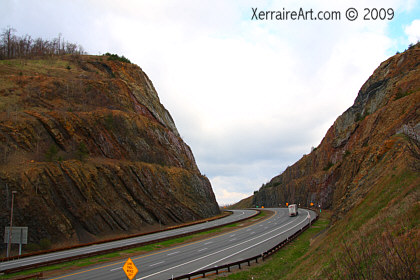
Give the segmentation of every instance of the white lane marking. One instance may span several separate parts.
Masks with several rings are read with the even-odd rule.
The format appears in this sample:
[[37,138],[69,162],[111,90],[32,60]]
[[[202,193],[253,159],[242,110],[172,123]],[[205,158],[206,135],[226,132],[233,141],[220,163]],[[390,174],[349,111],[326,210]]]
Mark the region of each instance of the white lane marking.
[[248,229],[245,231],[250,231],[252,229]]
[[113,271],[118,270],[123,268],[124,267],[119,267],[117,268],[112,269],[109,271]]
[[207,248],[203,248],[197,251],[198,252],[199,252],[209,249]]
[[256,233],[254,232],[256,231],[254,231],[250,233],[251,235]]
[[233,234],[228,237],[233,237],[237,234]]
[[149,265],[149,267],[155,266],[161,264],[165,262],[163,261]]
[[181,252],[179,251],[175,251],[177,252],[168,253],[167,256],[173,255]]
[[[70,250],[66,251],[58,252],[55,254],[50,254],[42,255],[32,258],[23,259],[2,263],[2,268],[13,267],[18,264],[20,266],[26,263],[32,264],[41,262],[45,259],[59,259],[64,258],[67,256],[77,255],[82,254],[87,252],[96,251],[102,249],[117,247],[125,245],[148,241],[152,235],[145,235],[147,236],[136,237],[118,241],[111,244],[106,243],[104,244],[98,244]],[[183,233],[186,231],[183,229],[179,231],[175,230],[167,231],[176,234]],[[245,215],[245,211],[241,211],[236,217],[235,220],[240,216]],[[228,219],[224,219],[225,223],[227,223],[234,218],[233,216]],[[155,238],[160,237],[159,233],[154,234]]]
[[[219,253],[230,249],[241,245],[248,242],[252,241],[258,238],[268,234],[281,228],[284,227],[293,222],[294,221],[290,221],[289,223],[284,224],[284,225],[270,231],[261,235],[237,244],[209,254],[195,259],[175,266],[154,273],[143,277],[142,278],[138,278],[135,280],[142,280],[156,275],[188,264],[208,257]],[[303,222],[308,220],[305,219],[305,220],[279,234],[279,235],[284,233],[299,225]],[[202,268],[199,269],[194,271],[196,271],[203,269]],[[268,240],[270,239],[265,239],[264,242]],[[257,245],[252,245],[255,246]]]
[[209,242],[204,243],[204,245],[212,244],[214,242],[211,241]]
[[[249,249],[267,241],[276,237],[298,226],[302,223],[308,220],[307,219],[306,217],[305,220],[303,220],[297,224],[290,228],[282,232],[278,233],[277,234],[259,242],[252,245],[239,251],[232,254],[226,257],[220,259],[215,262],[209,264],[193,271],[189,273],[193,273],[195,272],[203,269],[207,267],[215,264],[228,258],[238,254]],[[307,212],[309,213],[308,210]]]
[[235,241],[237,239],[235,238],[231,239],[230,238],[229,242]]

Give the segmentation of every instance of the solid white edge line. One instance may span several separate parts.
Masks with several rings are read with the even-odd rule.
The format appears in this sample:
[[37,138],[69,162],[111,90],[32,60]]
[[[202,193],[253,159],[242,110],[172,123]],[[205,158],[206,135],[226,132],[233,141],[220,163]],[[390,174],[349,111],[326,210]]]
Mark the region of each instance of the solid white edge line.
[[[238,254],[249,249],[267,241],[276,237],[298,226],[302,223],[308,220],[306,218],[294,226],[284,231],[266,239],[250,246],[232,254],[223,258],[218,260],[219,261],[214,262],[195,270],[189,273],[190,274],[198,271],[203,269],[207,267],[215,264],[228,258]],[[302,209],[302,210],[306,211],[306,210]],[[309,214],[309,212],[307,211],[308,212],[308,216]]]
[[[4,270],[11,266],[13,268],[15,264],[21,266],[26,263],[31,264],[42,262],[43,259],[49,259],[66,258],[67,255],[76,256],[79,254],[89,253],[93,247],[96,250],[101,249],[105,249],[109,246],[113,246],[110,244],[96,244],[88,246],[82,248],[70,249],[65,251],[48,254],[41,255],[32,257],[28,257],[27,259],[21,259],[13,260],[1,263],[1,270]],[[144,236],[129,238],[125,240],[120,240],[115,242],[122,242],[117,245],[120,246],[127,245],[136,243],[141,240],[132,240],[138,238],[143,238]],[[242,211],[243,212],[236,217],[240,217],[246,213]],[[146,242],[149,240],[144,240],[142,242]],[[232,216],[227,216],[230,218]],[[179,232],[183,233],[184,231]]]
[[[235,247],[251,241],[255,239],[259,238],[283,227],[295,221],[292,221],[279,227],[259,236],[237,244],[212,253],[190,261],[171,267],[155,273],[139,278],[135,279],[138,280],[142,280],[153,276],[170,270],[179,267],[208,257],[212,255],[217,254],[226,250],[228,250]],[[299,225],[303,222],[306,221],[306,217],[303,221],[283,232],[281,234],[288,231],[293,228]],[[199,269],[194,271],[194,272],[203,269],[201,268]],[[267,238],[264,242],[268,240]],[[209,265],[205,266],[206,267]]]

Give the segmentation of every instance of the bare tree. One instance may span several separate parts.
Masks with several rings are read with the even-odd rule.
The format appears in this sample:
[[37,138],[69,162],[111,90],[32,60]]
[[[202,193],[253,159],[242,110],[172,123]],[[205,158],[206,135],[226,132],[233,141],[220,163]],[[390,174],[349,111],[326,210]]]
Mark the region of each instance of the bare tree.
[[42,56],[61,55],[70,54],[74,55],[81,54],[86,54],[82,46],[64,40],[61,33],[57,34],[59,36],[51,41],[41,39],[43,38],[32,39],[31,36],[27,35],[20,37],[14,35],[15,29],[8,27],[1,32],[0,49],[0,59],[25,58],[30,58],[36,56]]
[[5,54],[6,58],[10,58],[12,55],[12,50],[13,34],[16,30],[9,26],[5,29],[4,30],[2,34],[1,34],[6,53]]

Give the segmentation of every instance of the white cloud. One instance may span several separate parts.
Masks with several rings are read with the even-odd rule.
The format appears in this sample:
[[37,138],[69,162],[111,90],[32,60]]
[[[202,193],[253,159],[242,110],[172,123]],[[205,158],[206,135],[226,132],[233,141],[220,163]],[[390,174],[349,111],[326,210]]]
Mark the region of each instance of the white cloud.
[[240,200],[249,196],[248,192],[242,192],[236,191],[238,185],[243,185],[256,183],[258,182],[253,182],[243,177],[229,176],[223,177],[225,176],[217,176],[211,179],[212,187],[217,198],[219,205],[225,205],[233,203],[231,202],[236,202]]
[[[170,111],[183,138],[191,146],[200,170],[210,178],[219,203],[232,203],[248,195],[297,160],[313,146],[317,146],[335,119],[352,104],[362,84],[385,58],[395,39],[386,37],[387,28],[393,21],[364,21],[360,19],[364,7],[392,7],[406,12],[416,7],[417,0],[406,0],[366,1],[301,1],[292,0],[270,1],[232,1],[212,0],[148,1],[112,0],[72,1],[47,0],[41,3],[30,1],[4,1],[9,13],[0,13],[0,26],[15,26],[20,33],[27,33],[36,36],[50,37],[62,32],[66,39],[80,43],[93,54],[110,52],[122,54],[141,67],[152,80],[165,107]],[[353,22],[344,20],[331,22],[289,21],[251,21],[252,8],[267,9],[290,9],[339,10],[343,12],[350,7],[359,8],[359,19]],[[414,40],[419,37],[419,20],[414,20],[405,30],[406,35]]]
[[404,30],[407,36],[410,43],[418,43],[416,42],[420,41],[420,20],[418,19],[416,20],[414,20],[409,26],[405,27],[405,29]]

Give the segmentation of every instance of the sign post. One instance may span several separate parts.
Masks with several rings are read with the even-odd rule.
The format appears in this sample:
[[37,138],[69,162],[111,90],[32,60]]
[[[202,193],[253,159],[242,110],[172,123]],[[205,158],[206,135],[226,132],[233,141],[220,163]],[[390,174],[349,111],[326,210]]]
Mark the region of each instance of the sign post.
[[131,280],[135,277],[138,272],[138,271],[137,267],[136,267],[131,259],[132,258],[128,258],[126,262],[123,267],[123,269],[127,276],[129,280]]
[[5,227],[5,230],[4,243],[7,243],[9,247],[12,244],[19,244],[19,255],[21,255],[22,249],[22,244],[27,244],[28,231],[28,227],[12,227],[12,229],[10,232],[10,227]]

